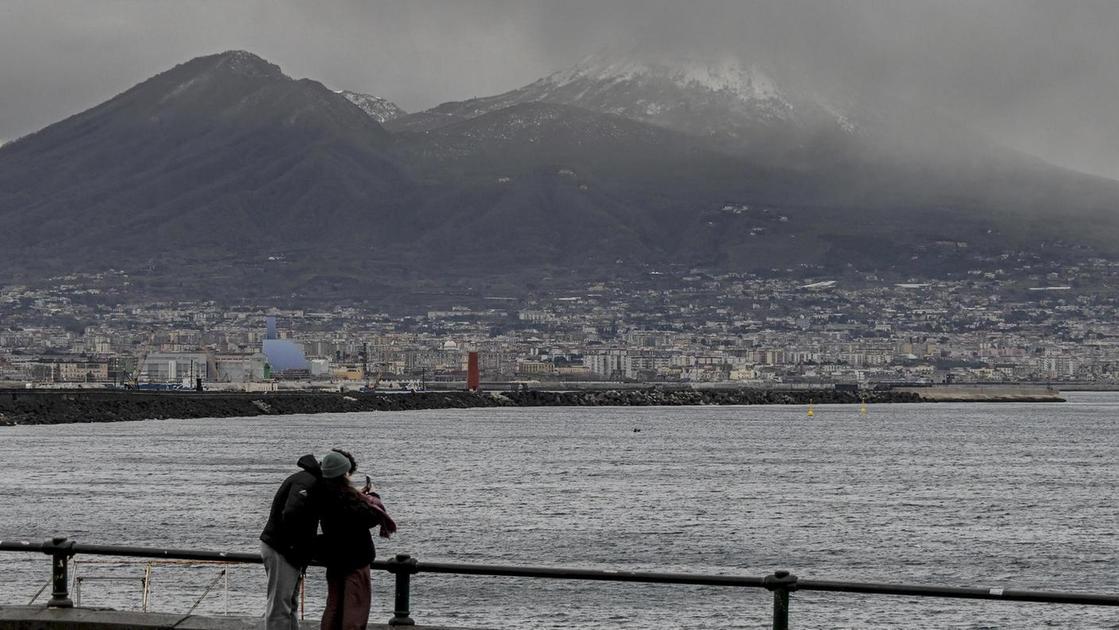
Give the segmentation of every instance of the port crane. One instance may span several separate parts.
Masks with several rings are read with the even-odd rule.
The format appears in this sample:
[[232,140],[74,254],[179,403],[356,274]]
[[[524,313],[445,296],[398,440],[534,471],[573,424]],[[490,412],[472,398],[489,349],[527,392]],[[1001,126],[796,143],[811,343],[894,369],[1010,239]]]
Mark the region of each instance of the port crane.
[[150,334],[148,338],[141,346],[137,356],[135,368],[132,371],[126,385],[127,389],[138,389],[140,378],[143,371],[145,361],[150,353],[153,342],[153,338]]
[[368,389],[375,390],[379,384],[383,377],[384,371],[383,366],[377,368],[378,369],[372,382],[367,385]]

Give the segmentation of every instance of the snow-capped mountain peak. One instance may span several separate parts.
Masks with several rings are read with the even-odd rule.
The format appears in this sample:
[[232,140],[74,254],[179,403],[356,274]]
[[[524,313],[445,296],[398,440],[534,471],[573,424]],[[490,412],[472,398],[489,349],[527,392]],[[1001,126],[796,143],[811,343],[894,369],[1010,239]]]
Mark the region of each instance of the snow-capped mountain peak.
[[496,96],[446,103],[420,114],[407,117],[395,125],[398,130],[425,131],[523,103],[540,102],[568,105],[596,112],[620,116],[704,138],[729,148],[772,146],[781,142],[797,147],[818,133],[848,135],[858,133],[857,116],[848,108],[775,79],[774,74],[732,56],[690,57],[647,57],[598,54],[587,57],[568,69],[555,72],[527,85]]
[[539,101],[566,104],[629,118],[716,140],[727,145],[756,144],[780,129],[805,130],[826,126],[849,133],[854,129],[844,113],[820,100],[783,87],[769,74],[756,65],[746,64],[734,57],[653,59],[595,55],[586,58],[571,68],[553,73],[525,87],[495,98],[493,103],[471,103],[474,108],[498,106],[510,102]]

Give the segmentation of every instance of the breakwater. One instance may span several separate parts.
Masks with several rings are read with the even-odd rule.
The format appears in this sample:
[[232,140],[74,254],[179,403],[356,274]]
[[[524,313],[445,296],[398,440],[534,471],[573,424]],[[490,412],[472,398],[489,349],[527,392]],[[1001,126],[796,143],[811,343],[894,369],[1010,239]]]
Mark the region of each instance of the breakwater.
[[1047,386],[982,384],[955,384],[913,388],[894,388],[895,392],[911,392],[920,396],[923,401],[930,402],[1066,402],[1057,389]]
[[589,391],[421,392],[404,393],[312,392],[227,393],[223,392],[149,392],[110,390],[0,390],[0,426],[223,417],[460,408],[562,406],[686,406],[711,405],[820,404],[897,403],[922,402],[917,393],[893,391],[846,391],[824,390],[781,391],[754,389],[722,390],[663,389]]

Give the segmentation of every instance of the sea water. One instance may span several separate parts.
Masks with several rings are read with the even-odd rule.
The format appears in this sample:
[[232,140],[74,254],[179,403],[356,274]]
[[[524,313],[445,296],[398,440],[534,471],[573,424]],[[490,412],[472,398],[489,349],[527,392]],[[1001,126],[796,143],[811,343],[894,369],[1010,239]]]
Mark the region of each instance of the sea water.
[[[425,561],[762,576],[784,568],[805,579],[1119,593],[1119,395],[1115,394],[1072,394],[1067,404],[873,404],[863,416],[856,405],[816,406],[812,418],[802,406],[474,409],[160,421],[0,428],[0,540],[42,540],[58,534],[88,543],[255,552],[273,493],[301,455],[341,447],[352,451],[378,488],[401,530],[390,540],[377,542],[380,559],[404,552]],[[764,628],[771,622],[771,595],[764,590],[420,574],[413,577],[412,616],[419,624],[514,628]],[[1119,628],[1119,613],[1114,608],[795,592],[790,607],[793,628]],[[157,564],[151,567],[151,610],[258,615],[263,612],[264,572],[259,565],[233,566],[224,579],[215,565]],[[143,561],[78,556],[76,575],[120,579],[81,581],[83,605],[139,609]],[[2,553],[0,603],[26,604],[49,580],[49,560],[40,554]],[[392,617],[392,576],[375,571],[372,622]],[[320,614],[324,595],[322,570],[311,569],[305,606],[309,620]]]

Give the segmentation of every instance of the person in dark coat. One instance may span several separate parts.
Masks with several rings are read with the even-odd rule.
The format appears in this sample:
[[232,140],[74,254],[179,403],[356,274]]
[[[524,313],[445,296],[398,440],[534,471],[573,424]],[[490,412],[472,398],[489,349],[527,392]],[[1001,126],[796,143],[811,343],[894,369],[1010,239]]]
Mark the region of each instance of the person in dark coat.
[[265,630],[299,630],[298,610],[299,588],[302,576],[311,559],[313,544],[319,521],[314,495],[321,476],[320,464],[313,455],[307,454],[300,458],[297,463],[301,470],[289,476],[282,484],[273,499],[268,520],[260,536],[261,552],[268,581],[265,620]]
[[320,551],[321,559],[327,570],[328,596],[321,623],[321,630],[365,630],[368,621],[371,598],[370,568],[376,552],[370,532],[372,527],[380,527],[380,537],[387,538],[396,531],[396,524],[388,514],[378,494],[374,492],[368,479],[365,488],[360,491],[352,485],[351,479],[358,466],[350,453],[336,449],[322,457],[322,481],[319,495],[323,546]]

